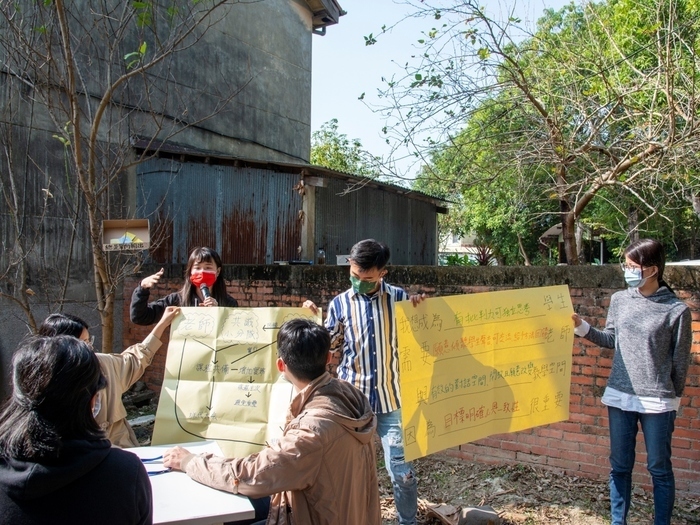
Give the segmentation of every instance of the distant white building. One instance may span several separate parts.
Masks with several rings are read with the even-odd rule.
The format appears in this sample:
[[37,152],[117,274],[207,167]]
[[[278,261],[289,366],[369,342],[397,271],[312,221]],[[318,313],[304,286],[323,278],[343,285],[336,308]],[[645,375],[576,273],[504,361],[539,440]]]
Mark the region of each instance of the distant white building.
[[477,263],[477,248],[475,244],[476,240],[476,236],[472,235],[462,236],[456,234],[448,233],[445,237],[440,239],[439,250],[439,265],[447,265],[447,257],[457,255],[461,257],[467,256],[473,262]]
[[462,255],[470,253],[473,253],[475,240],[475,236],[467,236],[463,237],[456,234],[448,233],[445,238],[440,240],[440,254],[458,254]]

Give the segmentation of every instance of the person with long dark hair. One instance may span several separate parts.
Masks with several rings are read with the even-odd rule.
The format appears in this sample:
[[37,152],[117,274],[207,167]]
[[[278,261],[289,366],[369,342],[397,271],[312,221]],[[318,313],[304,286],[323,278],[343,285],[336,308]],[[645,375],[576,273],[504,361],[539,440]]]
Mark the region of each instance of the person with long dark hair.
[[602,347],[614,349],[612,367],[602,401],[608,408],[610,435],[610,492],[612,525],[626,525],[632,492],[632,473],[635,461],[636,436],[641,425],[647,453],[647,468],[653,481],[654,509],[654,525],[670,525],[675,497],[675,482],[671,459],[671,444],[675,418],[683,392],[689,364],[692,335],[690,310],[673,292],[663,279],[665,257],[662,243],[652,239],[640,239],[624,249],[622,266],[628,289],[612,294],[605,329],[601,330],[592,327],[577,315],[573,314],[575,333]]
[[[149,303],[150,290],[159,283],[164,271],[163,267],[158,272],[143,279],[133,291],[130,308],[130,318],[133,323],[140,325],[151,325],[160,319],[166,307],[171,306],[180,306],[185,307],[196,306],[217,307],[215,306],[232,307],[238,306],[237,300],[228,295],[223,277],[221,277],[222,262],[218,253],[209,247],[198,247],[191,251],[185,271],[185,282],[180,291],[169,294],[165,297]],[[206,298],[202,288],[202,284],[208,289],[210,295]]]
[[[113,445],[124,448],[139,446],[138,440],[127,420],[127,412],[122,401],[122,395],[132,387],[143,375],[146,369],[151,363],[154,356],[162,344],[161,340],[164,332],[181,310],[177,307],[170,306],[166,308],[157,324],[143,342],[131,346],[118,354],[96,353],[103,373],[107,379],[107,386],[101,395],[101,409],[97,411],[95,419]],[[38,335],[50,337],[61,335],[69,335],[84,341],[92,346],[88,324],[82,319],[71,314],[57,313],[51,315],[43,322],[38,331]]]
[[103,525],[139,525],[152,523],[152,500],[151,487],[145,468],[137,456],[112,446],[92,415],[99,409],[101,393],[107,384],[96,355],[86,343],[70,336],[36,337],[23,342],[13,357],[13,393],[0,414],[0,523],[23,525],[63,523],[99,523]]

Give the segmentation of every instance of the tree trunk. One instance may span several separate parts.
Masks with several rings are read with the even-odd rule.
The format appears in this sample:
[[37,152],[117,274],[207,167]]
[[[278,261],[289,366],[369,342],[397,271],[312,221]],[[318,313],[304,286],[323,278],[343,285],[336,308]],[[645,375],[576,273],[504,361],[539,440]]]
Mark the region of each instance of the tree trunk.
[[582,225],[579,221],[575,221],[575,236],[576,246],[578,257],[578,264],[585,264],[586,260],[583,242],[584,240],[584,229]]
[[517,235],[519,250],[520,252],[523,257],[525,266],[531,266],[531,262],[528,256],[523,244],[521,235],[519,234]]
[[628,215],[628,230],[630,238],[630,242],[634,242],[639,239],[639,235],[638,224],[639,226],[638,210],[635,208],[630,208]]
[[566,263],[570,265],[578,265],[579,263],[577,249],[576,245],[575,224],[574,216],[572,212],[562,213],[562,230],[564,249],[566,257]]
[[102,328],[102,353],[113,353],[114,329],[114,306],[115,298],[114,293],[108,293],[105,299],[105,306],[104,310],[100,312]]
[[560,163],[556,168],[556,183],[558,191],[560,208],[560,213],[562,228],[563,245],[565,258],[563,262],[560,254],[560,261],[570,265],[578,265],[578,257],[575,234],[575,216],[567,197],[567,170],[565,165]]

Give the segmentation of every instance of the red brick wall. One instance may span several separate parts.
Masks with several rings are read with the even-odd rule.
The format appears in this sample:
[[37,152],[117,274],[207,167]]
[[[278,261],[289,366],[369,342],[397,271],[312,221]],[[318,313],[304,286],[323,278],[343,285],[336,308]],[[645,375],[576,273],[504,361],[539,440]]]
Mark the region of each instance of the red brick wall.
[[[607,408],[600,402],[612,364],[613,350],[599,347],[582,338],[576,338],[573,354],[570,400],[570,417],[568,421],[535,428],[511,434],[497,435],[450,450],[449,454],[466,460],[490,463],[514,462],[534,464],[564,472],[568,475],[606,479],[609,473],[609,445]],[[691,363],[684,393],[676,419],[672,445],[677,493],[699,496],[700,492],[700,305],[697,292],[675,291],[692,309],[694,334]],[[594,326],[603,328],[611,294],[619,289],[582,289],[570,288],[574,309]],[[636,447],[637,461],[633,475],[633,481],[650,491],[651,480],[646,468],[646,455],[642,434],[640,430]]]
[[[529,463],[583,477],[607,478],[609,472],[607,411],[600,401],[612,363],[612,350],[600,348],[583,339],[576,339],[573,355],[569,420],[516,433],[494,436],[449,450],[449,454],[466,460],[490,463],[514,462]],[[624,285],[621,273],[617,266],[585,267],[497,268],[391,267],[388,282],[405,287],[410,292],[424,292],[430,296],[465,294],[516,288],[568,284],[575,310],[595,326],[604,327],[610,296]],[[276,306],[300,306],[307,297],[325,309],[330,299],[349,286],[347,268],[332,266],[238,266],[223,269],[229,292],[243,307]],[[694,334],[692,361],[677,418],[673,441],[673,459],[677,491],[689,495],[700,495],[700,291],[697,287],[700,270],[668,268],[665,276],[676,292],[692,309]],[[163,345],[144,377],[150,388],[158,391],[162,382],[167,344]],[[124,346],[143,340],[150,327],[136,327],[129,322],[129,300],[124,300]],[[637,448],[637,465],[634,472],[634,481],[648,490],[652,485],[645,466],[646,456],[640,431]],[[182,268],[168,268],[168,277],[152,295],[154,299],[178,289],[182,282]],[[140,277],[127,280],[124,286],[124,297],[129,298]]]

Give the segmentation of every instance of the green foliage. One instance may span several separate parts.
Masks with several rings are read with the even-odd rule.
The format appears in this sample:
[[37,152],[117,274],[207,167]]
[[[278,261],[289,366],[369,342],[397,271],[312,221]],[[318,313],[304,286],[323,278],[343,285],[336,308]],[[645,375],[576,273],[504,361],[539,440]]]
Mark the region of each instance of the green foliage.
[[[700,64],[696,34],[700,24],[700,3],[695,0],[660,4],[653,0],[610,0],[597,3],[571,4],[558,11],[547,10],[532,33],[517,41],[507,33],[518,20],[499,23],[489,18],[475,1],[456,0],[441,9],[441,20],[448,20],[449,28],[422,40],[418,63],[407,65],[405,79],[388,86],[384,96],[398,102],[393,108],[414,144],[422,132],[428,159],[413,187],[451,201],[450,215],[440,219],[440,232],[471,233],[491,245],[500,264],[546,261],[547,249],[538,238],[550,226],[566,218],[583,223],[605,238],[609,246],[624,246],[634,234],[665,238],[682,253],[692,253],[698,242],[698,218],[690,202],[700,203],[700,120],[696,115],[700,102],[695,87],[700,79]],[[565,255],[577,254],[572,231]],[[433,12],[429,6],[422,11],[427,19]]]
[[446,199],[451,203],[449,214],[440,216],[440,232],[464,235],[474,233],[485,243],[491,246],[494,254],[501,264],[523,264],[524,260],[518,249],[520,235],[531,257],[538,253],[538,236],[550,226],[554,219],[546,214],[553,208],[546,191],[550,174],[542,167],[513,164],[509,161],[519,145],[514,142],[509,150],[504,148],[503,136],[514,134],[521,123],[517,113],[518,108],[513,107],[506,101],[490,100],[484,102],[481,112],[475,113],[465,129],[448,144],[437,149],[414,183],[415,189]]
[[133,1],[132,6],[136,13],[137,24],[141,27],[150,26],[153,24],[153,17],[152,6],[149,2],[141,1]]
[[146,42],[142,42],[137,51],[129,53],[124,56],[124,60],[126,61],[126,65],[127,69],[131,69],[137,66],[143,59],[146,53],[147,47]]
[[320,129],[313,133],[311,139],[311,148],[310,163],[345,173],[367,177],[379,177],[379,170],[377,166],[378,160],[363,149],[361,142],[357,139],[348,139],[347,135],[340,133],[337,119],[332,119],[322,125]]
[[468,255],[448,254],[443,257],[444,262],[443,266],[474,266],[478,265],[476,261],[472,260]]

